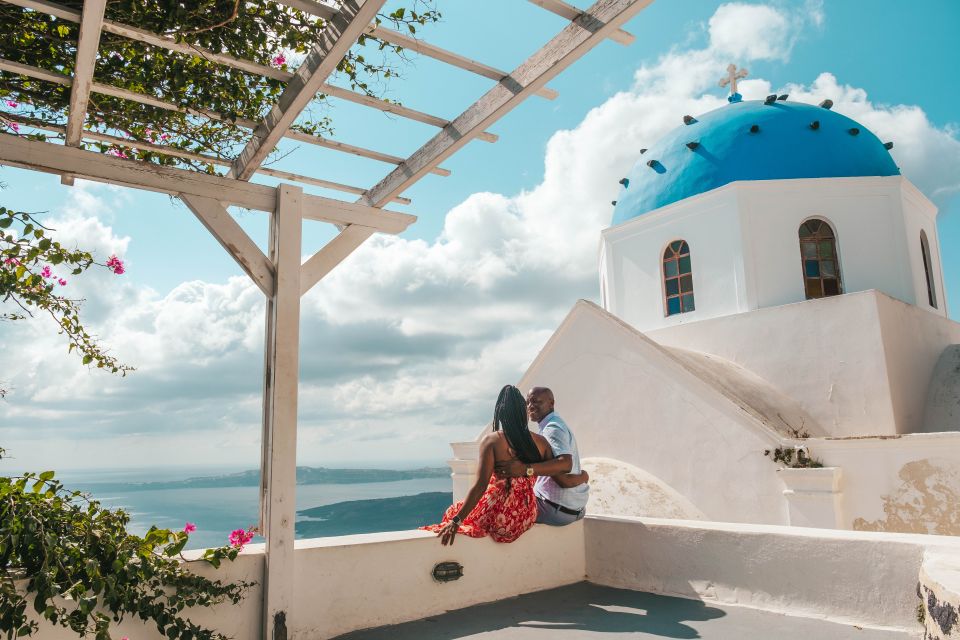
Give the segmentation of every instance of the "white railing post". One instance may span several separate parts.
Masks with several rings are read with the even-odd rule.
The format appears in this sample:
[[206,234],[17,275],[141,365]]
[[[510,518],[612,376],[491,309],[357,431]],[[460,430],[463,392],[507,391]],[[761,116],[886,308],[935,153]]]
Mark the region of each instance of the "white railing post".
[[271,217],[270,234],[270,258],[275,267],[273,295],[267,302],[265,362],[264,424],[261,475],[261,529],[267,541],[263,579],[263,640],[287,640],[291,627],[291,610],[294,574],[295,505],[300,293],[300,274],[303,189],[284,184],[277,187],[277,206]]

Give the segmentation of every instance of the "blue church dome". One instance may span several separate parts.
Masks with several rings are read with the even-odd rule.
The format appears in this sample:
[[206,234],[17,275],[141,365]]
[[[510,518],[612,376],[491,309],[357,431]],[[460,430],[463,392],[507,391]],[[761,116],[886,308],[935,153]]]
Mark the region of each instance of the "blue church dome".
[[763,101],[734,102],[696,118],[685,117],[685,124],[668,133],[642,155],[628,177],[629,182],[621,193],[614,211],[612,225],[618,224],[658,208],[711,190],[735,181],[807,178],[884,176],[898,175],[899,171],[886,146],[872,133],[854,120],[823,107],[777,100],[768,104]]

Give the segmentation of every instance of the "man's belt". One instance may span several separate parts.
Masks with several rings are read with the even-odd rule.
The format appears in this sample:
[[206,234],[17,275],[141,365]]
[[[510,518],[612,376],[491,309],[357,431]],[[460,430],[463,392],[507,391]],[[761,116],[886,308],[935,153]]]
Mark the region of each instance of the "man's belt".
[[561,512],[569,515],[578,516],[581,514],[582,510],[573,510],[563,506],[550,500],[543,498],[544,502],[560,511]]

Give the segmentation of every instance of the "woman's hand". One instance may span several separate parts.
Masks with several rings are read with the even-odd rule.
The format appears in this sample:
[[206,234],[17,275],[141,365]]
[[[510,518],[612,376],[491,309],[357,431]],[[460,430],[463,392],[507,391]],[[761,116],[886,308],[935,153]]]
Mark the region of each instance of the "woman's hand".
[[452,520],[436,534],[441,538],[441,543],[443,546],[452,545],[455,537],[458,532],[458,524]]

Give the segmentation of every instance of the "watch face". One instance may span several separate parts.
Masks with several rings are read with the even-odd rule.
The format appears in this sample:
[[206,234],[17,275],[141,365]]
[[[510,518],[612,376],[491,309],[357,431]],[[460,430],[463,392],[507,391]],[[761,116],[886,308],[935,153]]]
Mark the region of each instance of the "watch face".
[[528,466],[526,469],[526,475],[528,476],[532,476],[534,475],[534,471],[532,467]]

